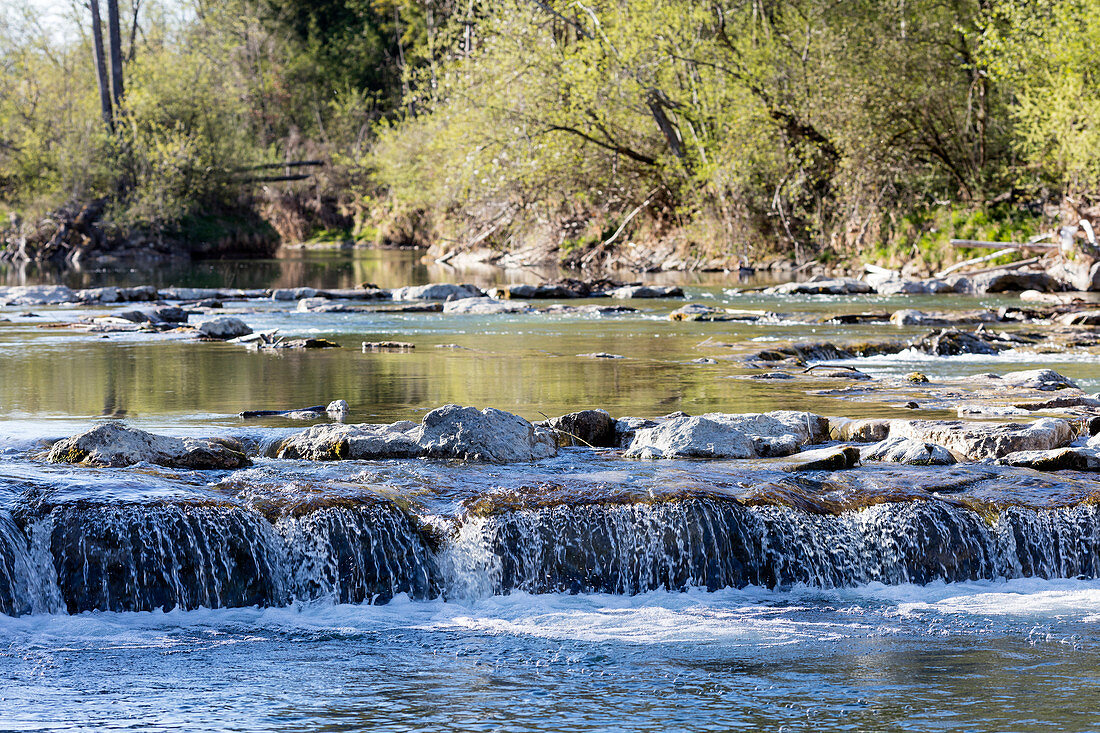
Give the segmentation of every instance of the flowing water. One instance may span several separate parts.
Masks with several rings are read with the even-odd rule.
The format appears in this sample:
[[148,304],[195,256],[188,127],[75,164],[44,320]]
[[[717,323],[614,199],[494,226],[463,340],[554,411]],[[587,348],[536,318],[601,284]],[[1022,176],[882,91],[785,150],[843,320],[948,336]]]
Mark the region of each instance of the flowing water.
[[[682,280],[689,300],[777,314],[753,323],[675,322],[666,316],[683,301],[632,301],[638,312],[607,316],[577,313],[464,316],[430,313],[299,313],[286,303],[250,301],[224,304],[255,328],[338,340],[341,350],[265,353],[173,334],[101,334],[39,326],[130,307],[0,307],[0,730],[882,730],[1099,730],[1100,598],[1100,486],[1086,473],[1043,474],[983,464],[927,470],[870,466],[835,474],[786,472],[781,461],[623,461],[615,452],[571,449],[532,465],[496,465],[425,460],[318,463],[261,458],[239,471],[174,470],[143,464],[120,470],[50,465],[38,456],[45,441],[80,431],[106,417],[175,435],[231,435],[260,446],[307,424],[279,418],[243,422],[240,410],[293,408],[346,398],[353,422],[413,419],[444,402],[500,407],[532,419],[598,406],[617,416],[800,409],[846,416],[912,416],[903,398],[848,392],[829,379],[757,380],[742,357],[775,343],[909,338],[927,329],[825,324],[826,316],[908,307],[954,311],[1019,305],[1015,297],[781,297],[743,291],[737,276],[713,273]],[[73,287],[141,283],[243,287],[403,285],[432,281],[537,281],[535,274],[460,273],[424,266],[410,253],[300,254],[267,263],[218,263],[159,273],[0,272],[5,281],[63,279]],[[1091,349],[1025,348],[993,356],[931,357],[914,351],[854,361],[866,372],[889,376],[918,368],[934,380],[1041,365],[1057,369],[1089,392],[1100,390],[1100,368]],[[412,352],[362,352],[360,341],[414,342]]]

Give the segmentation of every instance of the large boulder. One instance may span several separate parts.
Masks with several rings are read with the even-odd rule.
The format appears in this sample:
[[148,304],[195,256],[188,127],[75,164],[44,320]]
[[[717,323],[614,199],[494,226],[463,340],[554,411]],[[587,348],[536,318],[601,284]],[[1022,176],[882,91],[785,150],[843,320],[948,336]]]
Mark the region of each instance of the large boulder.
[[274,457],[316,460],[406,458],[420,457],[477,460],[493,462],[531,461],[556,455],[557,445],[553,433],[546,428],[538,428],[519,416],[491,408],[480,411],[475,408],[448,405],[429,412],[420,424],[404,421],[388,425],[365,424],[349,425],[318,425],[293,435],[274,446],[270,452]]
[[436,283],[422,286],[414,286],[398,288],[392,291],[392,297],[393,301],[454,300],[466,298],[477,298],[485,296],[482,292],[474,286],[465,284]]
[[198,327],[199,332],[204,336],[211,339],[226,340],[242,337],[253,333],[252,329],[240,319],[228,316],[223,316],[200,323]]
[[954,456],[946,449],[941,446],[915,439],[902,437],[896,437],[887,439],[867,447],[861,451],[861,461],[879,461],[899,463],[909,465],[951,465],[957,462]]
[[1075,431],[1066,419],[1044,418],[1028,424],[951,421],[897,420],[891,422],[889,438],[910,438],[939,445],[973,460],[996,459],[1018,451],[1050,450],[1064,446],[1074,439]]
[[829,438],[829,424],[827,418],[804,412],[778,411],[764,414],[730,414],[712,413],[697,417],[679,417],[668,420],[654,427],[636,429],[624,456],[630,458],[747,458],[785,456],[795,453],[805,445],[821,442]]
[[79,435],[64,439],[54,444],[47,455],[47,460],[56,463],[76,463],[86,465],[119,467],[144,462],[175,468],[202,469],[234,469],[251,465],[240,443],[227,439],[198,439],[163,436],[128,428],[118,423],[105,423]]
[[557,452],[557,444],[552,431],[537,428],[522,417],[493,408],[483,410],[455,405],[447,405],[430,412],[425,416],[418,432],[418,441],[425,456],[435,458],[453,458],[502,462],[529,461],[554,456]]
[[545,425],[554,431],[558,445],[562,447],[578,445],[588,445],[596,447],[614,447],[616,443],[616,423],[605,410],[583,410],[547,420]]

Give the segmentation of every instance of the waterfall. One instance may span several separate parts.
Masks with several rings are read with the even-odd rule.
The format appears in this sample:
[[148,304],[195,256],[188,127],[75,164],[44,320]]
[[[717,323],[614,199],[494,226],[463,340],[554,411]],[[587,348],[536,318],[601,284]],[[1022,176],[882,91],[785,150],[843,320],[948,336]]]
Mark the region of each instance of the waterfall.
[[1100,510],[1091,505],[1045,510],[1007,508],[991,523],[970,508],[933,500],[881,504],[835,516],[780,506],[749,507],[731,500],[689,499],[676,502],[542,507],[471,518],[444,555],[453,575],[448,580],[448,595],[459,596],[486,592],[602,592],[630,594],[659,589],[744,587],[750,584],[778,589],[800,583],[820,587],[838,587],[875,581],[890,584],[1038,576],[1044,578],[1100,575]]
[[232,502],[64,503],[25,515],[0,510],[0,611],[6,614],[276,605],[318,600],[341,603],[385,602],[402,593],[414,598],[472,598],[515,591],[637,593],[660,589],[816,586],[825,588],[876,582],[891,584],[1024,577],[1100,577],[1100,508],[1090,503],[1047,510],[1012,506],[995,513],[977,511],[961,503],[936,499],[884,503],[835,515],[780,505],[750,506],[733,499],[695,497],[671,501],[556,504],[475,512],[444,521],[446,532],[430,529],[424,520],[388,499],[361,498],[301,508],[282,514]]

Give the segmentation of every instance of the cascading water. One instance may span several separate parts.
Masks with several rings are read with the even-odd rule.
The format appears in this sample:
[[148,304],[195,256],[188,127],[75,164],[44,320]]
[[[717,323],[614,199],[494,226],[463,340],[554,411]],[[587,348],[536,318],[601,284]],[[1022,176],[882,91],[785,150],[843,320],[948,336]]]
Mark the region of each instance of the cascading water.
[[11,616],[37,612],[286,605],[296,600],[328,599],[340,603],[385,602],[401,592],[418,599],[476,597],[513,591],[637,593],[659,589],[810,586],[837,587],[876,581],[888,584],[1024,577],[1100,577],[1100,510],[1092,503],[1053,509],[1005,508],[992,520],[964,505],[936,499],[886,503],[833,515],[784,506],[750,506],[733,499],[690,497],[671,501],[558,504],[460,516],[442,541],[416,517],[388,500],[351,501],[277,516],[266,515],[250,505],[229,503],[70,503],[27,517],[0,512],[0,611]]
[[295,595],[299,598],[330,597],[340,603],[384,602],[401,592],[415,598],[428,598],[438,596],[438,571],[434,555],[425,543],[423,533],[413,526],[411,518],[391,505],[380,502],[352,508],[340,507],[322,509],[296,518],[285,518],[278,521],[276,528],[285,543]]
[[748,507],[737,502],[711,499],[689,499],[655,504],[564,505],[512,511],[471,519],[447,552],[445,567],[461,570],[448,579],[449,595],[465,595],[475,588],[503,594],[515,589],[533,593],[589,591],[630,594],[659,589],[743,587],[749,585],[784,587],[799,583],[819,587],[836,587],[876,581],[888,584],[1022,577],[1096,577],[1100,571],[1100,511],[1093,505],[1044,510],[1010,507],[991,523],[969,508],[933,500],[882,504],[834,516],[778,506]]

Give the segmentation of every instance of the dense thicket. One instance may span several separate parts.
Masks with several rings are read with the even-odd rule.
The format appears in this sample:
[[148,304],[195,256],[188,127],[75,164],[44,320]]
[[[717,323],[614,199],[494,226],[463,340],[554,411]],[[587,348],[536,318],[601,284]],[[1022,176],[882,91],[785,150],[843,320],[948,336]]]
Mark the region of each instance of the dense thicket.
[[[903,250],[953,234],[998,237],[1029,235],[1065,199],[1084,207],[1100,190],[1100,86],[1097,81],[1100,0],[489,0],[240,0],[158,4],[133,0],[122,7],[126,91],[111,131],[102,123],[89,15],[75,11],[67,26],[45,25],[31,12],[0,11],[0,203],[29,215],[69,201],[108,196],[118,222],[176,222],[211,206],[258,205],[292,195],[340,209],[339,225],[379,239],[513,248],[536,243],[576,258],[611,244],[660,239],[721,256],[770,249],[810,254]],[[322,158],[330,165],[298,188],[261,191],[249,167],[301,158]],[[328,221],[322,217],[292,234],[308,237]]]

